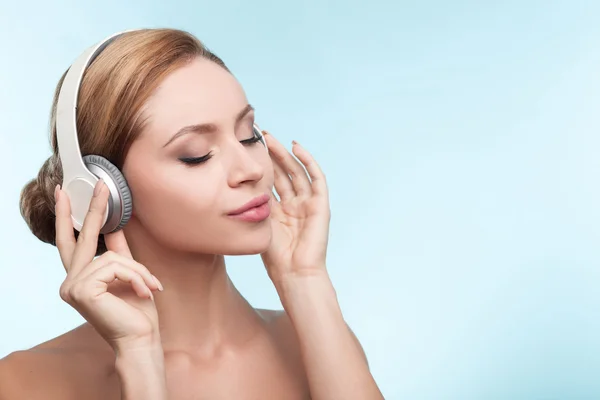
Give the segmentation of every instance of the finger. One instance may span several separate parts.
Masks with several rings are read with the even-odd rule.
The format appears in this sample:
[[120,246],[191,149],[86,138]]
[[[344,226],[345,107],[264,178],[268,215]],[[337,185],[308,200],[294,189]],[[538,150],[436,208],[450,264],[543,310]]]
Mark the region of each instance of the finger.
[[275,193],[271,192],[270,193],[271,203],[270,208],[271,206],[271,212],[273,216],[279,215],[281,212],[281,205],[279,201],[276,197]]
[[105,242],[107,249],[123,256],[133,259],[132,255],[125,237],[123,230],[120,230],[115,232],[104,235]]
[[78,237],[71,264],[71,270],[79,270],[91,262],[96,254],[99,234],[101,228],[104,222],[104,218],[109,194],[109,190],[102,180],[99,180],[96,185],[93,196],[90,203],[89,210],[86,216],[81,230]]
[[152,293],[150,289],[146,284],[142,276],[130,268],[118,263],[111,263],[97,270],[92,274],[82,283],[88,290],[83,290],[93,297],[101,294],[107,291],[108,285],[117,279],[120,281],[130,283],[138,296],[142,298],[152,298]]
[[57,184],[55,191],[56,204],[55,205],[55,227],[56,233],[55,242],[63,265],[68,274],[69,272],[73,253],[76,245],[76,241],[73,228],[69,198],[60,188]]
[[[277,194],[282,201],[287,201],[285,200],[290,199],[296,195],[295,191],[292,184],[291,177],[285,172],[280,164],[269,150],[269,154],[271,158],[274,171],[274,184]],[[263,136],[268,143],[271,139],[271,136],[267,131],[263,131]],[[267,147],[269,148],[269,144],[267,143]]]
[[283,145],[270,135],[268,137],[270,153],[275,161],[277,163],[282,167],[283,171],[291,177],[292,185],[297,195],[304,196],[308,196],[312,193],[311,184],[306,172],[302,165],[297,161],[293,155],[288,152]]
[[282,201],[292,198],[296,195],[292,182],[291,177],[284,171],[282,167],[276,159],[273,159],[274,179],[274,183],[275,189],[277,193]]
[[299,143],[295,142],[292,150],[297,158],[300,160],[305,167],[311,179],[313,193],[322,196],[328,196],[328,189],[325,175],[313,156],[302,146]]
[[90,263],[85,269],[81,271],[77,277],[78,280],[84,280],[93,274],[98,270],[112,264],[119,264],[131,269],[141,276],[148,287],[153,290],[158,290],[162,291],[163,287],[159,280],[143,265],[132,259],[112,251],[109,251]]

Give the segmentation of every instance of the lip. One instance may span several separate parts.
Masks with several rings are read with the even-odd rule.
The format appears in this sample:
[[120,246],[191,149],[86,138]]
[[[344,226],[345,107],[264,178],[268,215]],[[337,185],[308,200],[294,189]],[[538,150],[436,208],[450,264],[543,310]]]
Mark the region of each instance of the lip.
[[249,222],[259,222],[267,218],[270,214],[270,209],[269,204],[270,196],[267,194],[263,194],[253,199],[242,206],[228,213],[229,216]]

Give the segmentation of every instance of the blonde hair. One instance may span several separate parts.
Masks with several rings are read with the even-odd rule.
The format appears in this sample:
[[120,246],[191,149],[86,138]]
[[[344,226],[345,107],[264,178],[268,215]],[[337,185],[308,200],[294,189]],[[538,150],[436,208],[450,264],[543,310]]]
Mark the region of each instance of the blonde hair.
[[[163,79],[173,71],[197,57],[208,59],[228,70],[222,60],[210,51],[196,38],[188,32],[174,29],[146,29],[126,33],[107,46],[86,71],[79,91],[77,121],[78,138],[82,155],[95,154],[103,156],[121,169],[130,145],[142,131],[145,122],[142,113],[144,104]],[[36,178],[25,184],[20,197],[20,211],[30,230],[41,241],[55,245],[54,187],[62,182],[62,170],[58,152],[56,132],[56,107],[59,91],[66,73],[59,80],[54,96],[50,121],[50,139],[52,154],[43,164]],[[106,249],[101,236],[97,254],[103,253]]]

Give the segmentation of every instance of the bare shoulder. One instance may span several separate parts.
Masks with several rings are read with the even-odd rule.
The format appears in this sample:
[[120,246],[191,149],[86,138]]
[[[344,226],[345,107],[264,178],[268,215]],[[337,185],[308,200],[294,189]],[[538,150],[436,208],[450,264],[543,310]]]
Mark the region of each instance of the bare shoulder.
[[[268,310],[261,309],[257,310],[262,317],[269,325],[274,336],[287,350],[287,354],[297,361],[301,363],[301,357],[299,341],[293,325],[287,313],[283,310]],[[349,332],[364,358],[368,365],[366,354],[358,338],[349,325],[346,325]]]
[[65,400],[78,398],[95,399],[100,395],[99,391],[105,394],[110,387],[112,371],[110,358],[111,354],[92,338],[91,342],[85,343],[94,334],[87,328],[82,326],[29,349],[16,351],[0,360],[0,400],[27,399],[35,400],[40,399],[52,400],[57,399]]
[[257,311],[265,323],[271,339],[283,354],[285,356],[292,362],[299,363],[301,364],[301,355],[298,337],[291,321],[285,310],[274,310],[258,309]]

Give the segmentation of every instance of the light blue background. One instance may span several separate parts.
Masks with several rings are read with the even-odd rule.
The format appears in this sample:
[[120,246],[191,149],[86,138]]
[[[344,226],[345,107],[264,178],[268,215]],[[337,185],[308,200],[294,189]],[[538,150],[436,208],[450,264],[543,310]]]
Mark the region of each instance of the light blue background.
[[[36,241],[18,214],[18,194],[48,156],[47,125],[52,94],[59,76],[82,50],[114,31],[140,27],[174,27],[190,30],[226,61],[246,89],[257,110],[258,122],[286,143],[295,138],[312,151],[329,177],[333,214],[329,266],[345,316],[367,351],[373,373],[387,399],[600,399],[600,159],[598,152],[600,145],[600,2],[565,1],[368,1],[172,1],[84,2],[39,0],[35,2],[2,2],[0,14],[0,169],[3,175],[0,202],[0,357],[55,336],[82,322],[81,317],[58,298],[58,288],[64,276],[55,248]],[[230,259],[230,272],[242,292],[256,307],[280,307],[279,301],[257,257]]]

